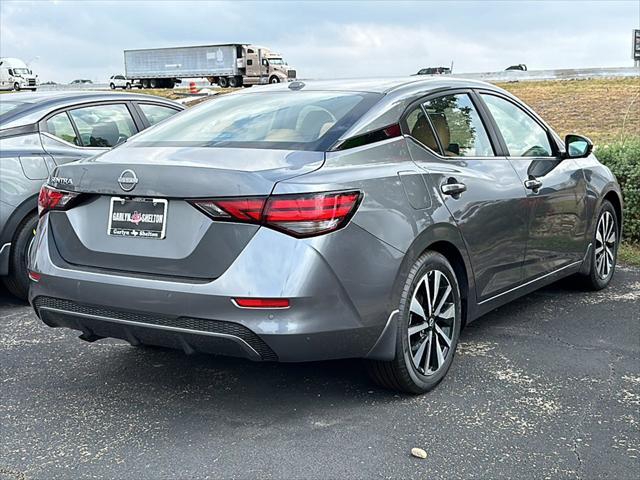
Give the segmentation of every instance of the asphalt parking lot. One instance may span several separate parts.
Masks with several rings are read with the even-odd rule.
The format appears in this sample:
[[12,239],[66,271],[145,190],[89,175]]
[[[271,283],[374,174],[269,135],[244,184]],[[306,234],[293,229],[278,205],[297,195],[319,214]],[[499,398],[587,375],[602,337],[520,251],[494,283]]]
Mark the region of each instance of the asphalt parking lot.
[[[28,308],[0,290],[0,479],[44,478],[336,478],[340,477],[447,478],[637,478],[640,468],[640,269],[620,267],[609,289],[595,294],[574,290],[571,280],[556,284],[495,311],[464,330],[458,354],[449,375],[435,391],[420,397],[402,396],[373,387],[358,361],[301,364],[259,364],[241,360],[201,356],[189,357],[180,352],[133,347],[117,341],[81,342],[75,332],[44,327]],[[409,456],[412,447],[424,448],[428,458],[421,460]]]

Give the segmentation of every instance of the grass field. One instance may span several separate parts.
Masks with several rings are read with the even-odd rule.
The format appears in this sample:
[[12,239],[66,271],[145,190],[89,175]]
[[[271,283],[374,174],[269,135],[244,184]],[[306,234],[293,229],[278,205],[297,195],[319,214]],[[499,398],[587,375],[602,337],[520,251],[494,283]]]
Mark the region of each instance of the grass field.
[[562,136],[568,133],[577,133],[590,137],[596,145],[609,143],[630,136],[640,136],[640,77],[633,78],[521,82],[498,84],[524,101],[538,113]]

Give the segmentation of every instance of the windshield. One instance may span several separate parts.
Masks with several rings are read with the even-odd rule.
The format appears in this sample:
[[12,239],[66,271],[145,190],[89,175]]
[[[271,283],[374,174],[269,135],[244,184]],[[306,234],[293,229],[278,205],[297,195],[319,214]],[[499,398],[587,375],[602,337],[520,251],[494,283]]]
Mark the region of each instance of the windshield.
[[283,92],[246,93],[225,95],[194,108],[136,136],[127,143],[133,146],[175,146],[230,147],[313,150],[323,150],[332,145],[344,131],[380,98],[379,94],[352,92],[287,91]]
[[21,74],[29,74],[29,70],[26,68],[13,68],[14,73]]
[[284,65],[285,63],[282,58],[268,58],[268,62],[273,65]]
[[0,116],[24,104],[24,102],[9,101],[1,100],[0,101]]

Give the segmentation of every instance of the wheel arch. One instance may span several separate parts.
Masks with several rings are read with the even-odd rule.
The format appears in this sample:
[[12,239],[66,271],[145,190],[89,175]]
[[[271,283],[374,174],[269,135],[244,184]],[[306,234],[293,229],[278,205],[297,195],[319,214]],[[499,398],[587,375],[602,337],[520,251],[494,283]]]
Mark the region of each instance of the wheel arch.
[[622,234],[623,216],[623,206],[622,199],[618,192],[616,192],[613,188],[604,194],[600,203],[599,211],[603,202],[608,200],[612,205],[616,214],[618,226],[618,234],[620,238]]
[[406,253],[394,283],[393,300],[396,304],[404,284],[404,280],[409,270],[415,262],[425,251],[432,250],[442,254],[449,262],[453,268],[459,283],[462,305],[462,325],[473,319],[473,315],[475,303],[469,299],[475,299],[475,284],[470,259],[460,231],[454,225],[447,223],[441,223],[430,226],[416,238]]
[[13,241],[17,229],[30,214],[37,212],[37,203],[38,193],[34,194],[26,199],[17,207],[14,210],[9,217],[0,235],[0,244]]
[[418,236],[407,251],[395,279],[391,301],[389,319],[371,350],[365,357],[369,359],[387,361],[393,359],[395,355],[397,315],[397,307],[404,284],[409,271],[418,258],[426,251],[435,251],[443,255],[452,266],[456,275],[460,289],[462,311],[461,326],[463,327],[475,318],[477,307],[475,300],[475,284],[470,261],[465,245],[460,232],[455,226],[447,223],[432,225]]

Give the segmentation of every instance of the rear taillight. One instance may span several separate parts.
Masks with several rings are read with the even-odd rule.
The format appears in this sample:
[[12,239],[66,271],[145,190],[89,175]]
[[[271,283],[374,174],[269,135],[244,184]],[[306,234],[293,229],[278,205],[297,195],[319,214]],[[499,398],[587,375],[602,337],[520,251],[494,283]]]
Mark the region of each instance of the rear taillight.
[[79,195],[78,193],[59,190],[46,185],[43,185],[40,190],[38,198],[38,212],[40,216],[50,210],[63,210],[69,207],[74,199]]
[[263,197],[231,198],[196,200],[191,203],[215,220],[223,220],[244,222],[264,225],[287,233],[297,237],[306,237],[334,231],[344,226],[355,212],[361,198],[361,193],[357,191],[347,192],[330,192],[306,194],[278,195]]

